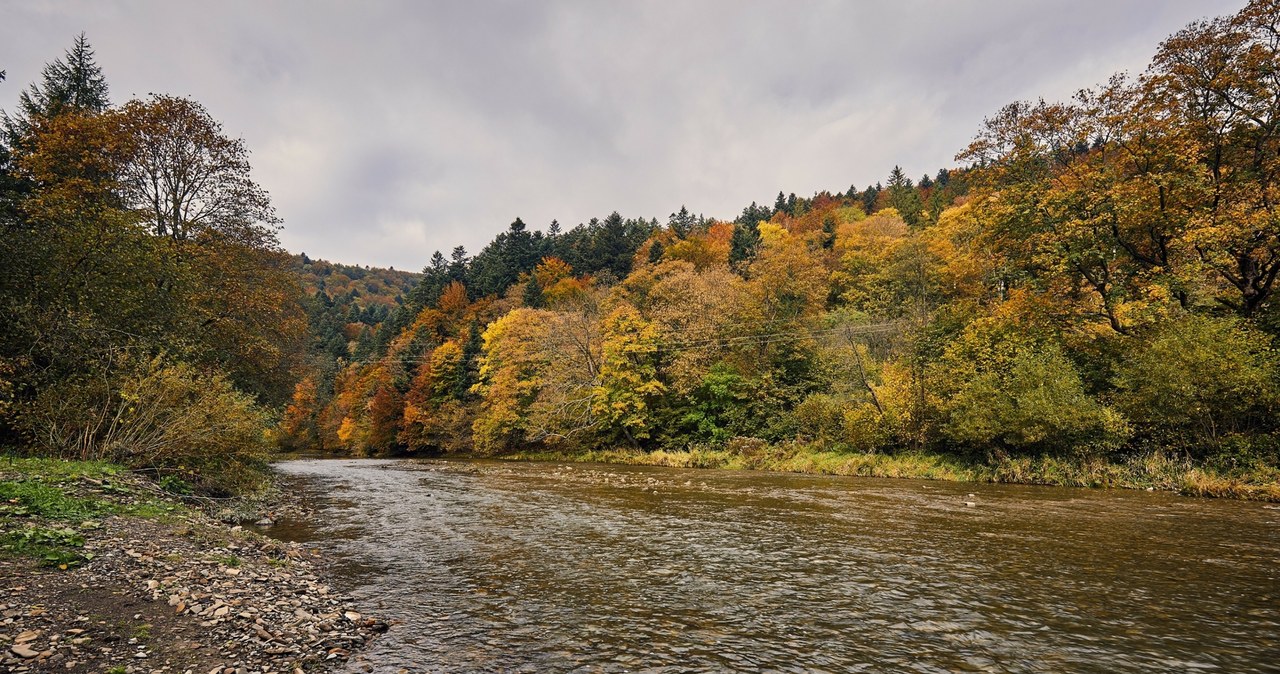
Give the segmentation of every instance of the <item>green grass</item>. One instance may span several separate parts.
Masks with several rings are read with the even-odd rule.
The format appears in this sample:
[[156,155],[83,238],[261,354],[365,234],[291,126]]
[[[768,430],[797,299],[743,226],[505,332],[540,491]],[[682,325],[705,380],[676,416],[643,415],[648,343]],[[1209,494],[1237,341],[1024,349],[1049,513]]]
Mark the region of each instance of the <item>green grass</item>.
[[52,483],[66,483],[79,481],[85,478],[100,480],[107,479],[125,472],[125,468],[102,461],[78,461],[36,457],[21,457],[10,454],[0,456],[0,474],[8,477],[12,475],[38,475],[44,481]]
[[184,506],[159,498],[143,497],[148,491],[140,487],[142,483],[121,467],[102,462],[67,461],[55,459],[0,456],[0,554],[34,558],[44,565],[66,569],[87,561],[91,556],[83,552],[84,533],[101,527],[100,519],[113,514],[162,520],[182,512]]
[[68,495],[62,488],[39,481],[29,479],[22,481],[8,481],[0,482],[0,515],[19,516],[35,516],[53,520],[68,521],[81,521],[117,511],[113,505],[105,501],[79,498]]
[[84,537],[71,528],[49,528],[38,526],[30,526],[0,535],[0,547],[10,554],[34,558],[40,561],[42,565],[66,569],[88,560],[92,557],[80,549],[84,547]]

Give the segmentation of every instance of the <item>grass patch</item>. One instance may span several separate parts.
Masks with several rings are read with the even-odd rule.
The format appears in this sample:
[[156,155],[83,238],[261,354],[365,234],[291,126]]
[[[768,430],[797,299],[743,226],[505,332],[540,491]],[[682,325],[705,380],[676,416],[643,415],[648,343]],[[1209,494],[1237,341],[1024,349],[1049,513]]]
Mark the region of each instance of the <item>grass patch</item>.
[[6,456],[0,458],[0,555],[34,558],[45,566],[67,569],[88,561],[92,556],[84,552],[84,533],[102,527],[100,519],[109,515],[125,515],[155,519],[163,519],[183,510],[183,506],[157,498],[140,498],[146,492],[140,479],[129,474],[122,468],[106,463]]
[[0,537],[0,547],[10,554],[34,558],[40,561],[41,565],[67,569],[90,559],[91,555],[83,552],[84,538],[74,530],[69,528],[51,528],[32,526],[7,533]]
[[103,461],[80,461],[35,457],[22,457],[11,455],[0,455],[0,475],[8,476],[11,474],[21,476],[39,475],[43,481],[51,483],[68,483],[88,479],[104,480],[125,472],[125,468]]
[[142,501],[122,506],[120,512],[127,515],[149,519],[166,520],[184,511],[184,506],[155,499],[149,499]]
[[35,516],[53,520],[72,521],[82,521],[115,511],[113,505],[103,501],[79,498],[68,495],[63,488],[38,481],[27,480],[0,482],[0,515],[19,516]]
[[577,452],[540,450],[515,452],[498,458],[509,460],[583,462],[740,470],[759,470],[851,476],[1105,488],[1149,489],[1175,492],[1191,496],[1229,498],[1280,502],[1280,469],[1270,466],[1229,469],[1191,463],[1156,451],[1112,461],[1099,456],[1007,456],[987,461],[936,452],[865,453],[840,451],[796,443],[773,445],[746,442],[739,451],[709,448],[644,451],[620,449]]

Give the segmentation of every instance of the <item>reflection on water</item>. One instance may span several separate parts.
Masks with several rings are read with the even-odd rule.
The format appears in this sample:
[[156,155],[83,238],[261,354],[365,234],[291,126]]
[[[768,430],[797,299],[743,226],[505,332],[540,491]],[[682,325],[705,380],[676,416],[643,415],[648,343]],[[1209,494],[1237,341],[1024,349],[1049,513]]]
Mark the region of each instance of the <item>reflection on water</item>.
[[1280,671],[1280,509],[1260,504],[1182,498],[1163,494],[587,465],[309,460],[278,465],[320,508],[314,524],[281,523],[272,535],[308,541],[331,559],[345,587],[372,613],[400,623],[351,666],[354,672],[371,663],[375,671],[673,672],[737,670],[790,672],[911,671],[1121,672],[1126,671]]

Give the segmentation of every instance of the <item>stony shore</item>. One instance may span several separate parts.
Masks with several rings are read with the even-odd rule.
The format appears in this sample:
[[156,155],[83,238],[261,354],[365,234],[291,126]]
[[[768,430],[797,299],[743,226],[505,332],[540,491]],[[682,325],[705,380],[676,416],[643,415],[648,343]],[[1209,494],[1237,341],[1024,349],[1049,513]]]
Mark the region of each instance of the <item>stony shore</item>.
[[[17,536],[55,526],[75,538],[75,559],[64,569],[54,560],[17,554],[12,546],[0,553],[0,671],[113,673],[162,672],[205,674],[291,673],[333,671],[342,666],[351,654],[388,626],[366,614],[326,583],[319,563],[301,545],[284,543],[218,520],[199,509],[183,506],[142,478],[122,472],[103,479],[87,476],[64,478],[57,485],[76,504],[98,507],[104,514],[77,522],[55,521],[20,497],[0,500],[0,533],[10,542]],[[0,482],[22,485],[39,478],[0,470]]]

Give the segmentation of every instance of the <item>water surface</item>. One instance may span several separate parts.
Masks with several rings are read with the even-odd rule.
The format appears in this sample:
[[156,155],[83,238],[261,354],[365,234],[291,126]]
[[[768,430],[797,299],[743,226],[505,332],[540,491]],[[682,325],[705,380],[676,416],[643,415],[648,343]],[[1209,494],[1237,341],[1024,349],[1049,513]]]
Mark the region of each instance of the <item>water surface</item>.
[[319,509],[313,523],[280,523],[273,535],[309,542],[330,560],[341,584],[367,611],[400,623],[352,663],[352,671],[519,672],[908,671],[1061,672],[1280,671],[1280,510],[1275,505],[1183,498],[1168,494],[575,464],[306,460],[277,464]]

